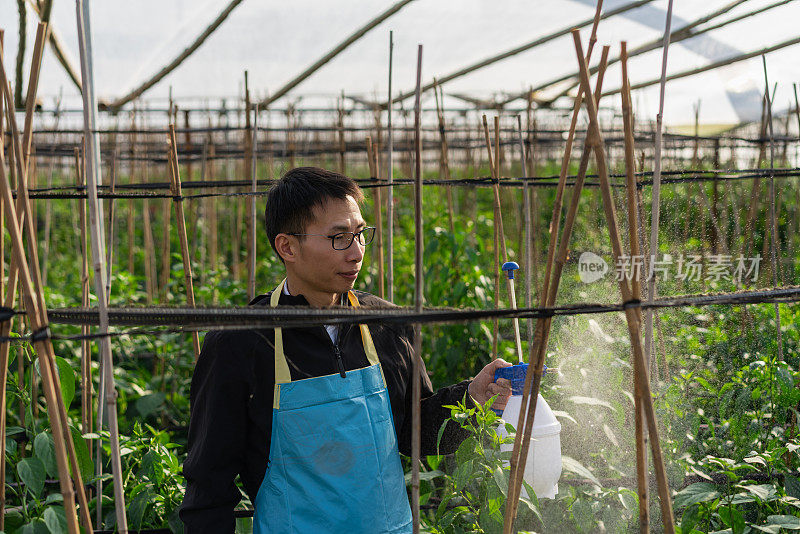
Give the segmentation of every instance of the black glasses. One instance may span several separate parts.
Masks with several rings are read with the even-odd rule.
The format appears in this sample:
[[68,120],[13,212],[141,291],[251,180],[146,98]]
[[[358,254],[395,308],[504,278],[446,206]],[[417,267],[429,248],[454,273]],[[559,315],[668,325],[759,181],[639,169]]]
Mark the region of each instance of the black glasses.
[[300,236],[320,236],[331,240],[333,249],[338,250],[344,250],[348,249],[356,238],[358,238],[358,242],[363,246],[370,244],[374,238],[376,229],[375,227],[366,227],[357,232],[341,232],[333,235],[315,234],[291,233],[287,235]]

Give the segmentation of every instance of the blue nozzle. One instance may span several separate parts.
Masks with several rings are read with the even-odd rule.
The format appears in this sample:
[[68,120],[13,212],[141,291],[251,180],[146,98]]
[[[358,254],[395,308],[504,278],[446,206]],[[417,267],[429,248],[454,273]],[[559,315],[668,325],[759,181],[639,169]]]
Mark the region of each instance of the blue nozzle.
[[[499,378],[504,378],[511,381],[513,395],[522,395],[527,372],[529,364],[524,363],[520,363],[518,364],[507,367],[496,369],[494,376],[495,381]],[[546,364],[543,369],[543,374],[546,374],[547,370]]]
[[514,271],[520,269],[519,265],[516,262],[511,261],[505,262],[502,266],[502,270],[506,272],[509,279],[514,279]]

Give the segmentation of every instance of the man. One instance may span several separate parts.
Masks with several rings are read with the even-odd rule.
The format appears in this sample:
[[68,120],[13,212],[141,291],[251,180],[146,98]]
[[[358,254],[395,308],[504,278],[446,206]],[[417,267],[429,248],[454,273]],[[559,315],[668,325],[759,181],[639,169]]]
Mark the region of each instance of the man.
[[[411,533],[411,518],[398,451],[410,455],[412,430],[411,413],[413,334],[411,328],[388,324],[340,325],[208,333],[192,379],[188,456],[183,467],[188,486],[180,513],[188,534],[234,532],[234,509],[242,496],[235,484],[237,474],[255,507],[254,528],[257,534],[285,532],[318,532]],[[252,306],[392,306],[367,292],[351,291],[361,268],[365,249],[376,230],[367,226],[358,207],[364,196],[354,181],[338,173],[308,167],[290,170],[269,191],[265,213],[268,239],[286,268],[286,278],[273,291],[254,300]],[[421,454],[436,454],[438,432],[450,412],[442,406],[460,401],[466,393],[479,404],[498,394],[495,407],[503,407],[511,392],[508,381],[493,382],[494,369],[511,364],[497,359],[482,369],[475,379],[433,391],[423,365],[421,376]],[[451,422],[446,426],[438,451],[443,454],[454,452],[465,436],[461,427]]]

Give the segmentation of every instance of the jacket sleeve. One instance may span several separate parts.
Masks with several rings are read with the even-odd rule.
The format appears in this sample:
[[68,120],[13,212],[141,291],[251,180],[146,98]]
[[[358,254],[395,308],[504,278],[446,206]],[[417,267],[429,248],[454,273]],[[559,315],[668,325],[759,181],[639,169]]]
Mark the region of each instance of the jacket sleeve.
[[232,534],[235,529],[234,507],[239,503],[242,494],[234,482],[243,465],[247,418],[246,404],[249,387],[245,380],[246,368],[240,364],[241,352],[228,342],[223,342],[224,333],[210,332],[206,337],[192,379],[190,393],[191,411],[188,438],[188,454],[182,469],[186,480],[186,492],[179,514],[184,523],[186,534]]
[[[444,387],[434,392],[432,384],[426,370],[424,362],[420,358],[421,408],[420,414],[421,422],[420,433],[421,455],[450,454],[455,452],[462,441],[468,436],[468,432],[461,428],[459,424],[453,421],[448,422],[437,450],[438,433],[444,422],[450,418],[450,409],[443,406],[450,405],[455,405],[463,400],[471,380],[465,380],[456,384]],[[406,390],[404,421],[399,436],[399,449],[401,453],[407,455],[411,455],[412,423],[412,399],[413,393],[411,383],[412,378],[413,338],[413,330],[409,329],[407,340],[409,361],[408,366],[408,386]]]

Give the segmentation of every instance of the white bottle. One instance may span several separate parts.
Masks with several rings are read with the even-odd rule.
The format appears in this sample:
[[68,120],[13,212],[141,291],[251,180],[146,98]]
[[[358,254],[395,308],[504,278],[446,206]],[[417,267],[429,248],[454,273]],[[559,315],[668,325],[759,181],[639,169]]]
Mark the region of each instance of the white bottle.
[[[524,480],[532,487],[538,498],[554,498],[558,492],[558,483],[562,470],[560,439],[561,426],[547,403],[540,394],[537,401],[531,440],[524,472]],[[507,372],[518,374],[511,379],[514,394],[510,397],[502,414],[503,423],[499,426],[497,432],[500,437],[508,436],[504,422],[516,427],[521,409],[522,396],[521,391],[524,384],[524,371],[520,380],[519,375],[519,370],[513,367],[520,367],[516,365],[497,371],[510,370]],[[511,451],[513,447],[513,442],[501,445],[501,451]],[[523,485],[521,493],[523,497],[528,497]],[[501,373],[495,376],[501,376],[506,373]]]

